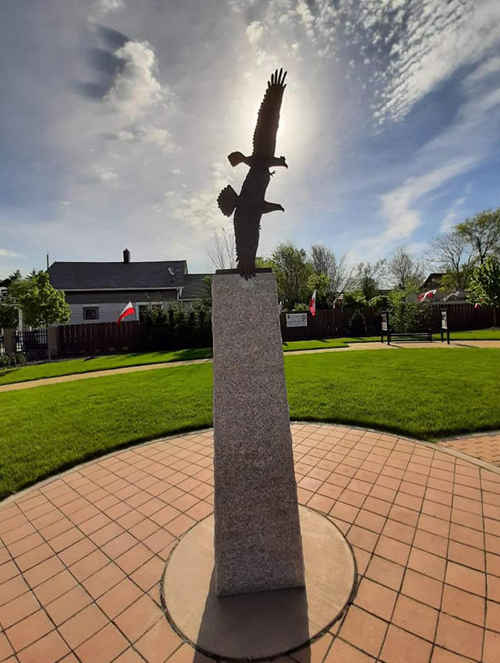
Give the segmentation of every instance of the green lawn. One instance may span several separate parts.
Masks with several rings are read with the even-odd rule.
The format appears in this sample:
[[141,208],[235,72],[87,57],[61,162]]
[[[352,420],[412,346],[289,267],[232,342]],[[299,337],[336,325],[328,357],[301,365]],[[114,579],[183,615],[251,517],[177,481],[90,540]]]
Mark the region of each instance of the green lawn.
[[360,343],[374,341],[380,341],[380,336],[373,336],[371,337],[347,337],[327,339],[308,340],[300,341],[290,341],[283,344],[284,353],[285,352],[300,350],[309,350],[335,348],[344,348],[353,343]]
[[[71,359],[10,369],[0,368],[0,385],[15,383],[82,373],[158,363],[166,363],[207,358],[212,358],[212,348],[198,348],[167,352],[153,352],[110,355],[88,358]],[[283,344],[284,353],[299,350],[309,350],[335,348],[346,348],[349,344],[379,341],[379,336],[368,337],[348,337],[299,341],[292,341]],[[500,340],[500,329],[488,329],[484,330],[452,333],[451,340]],[[440,340],[440,335],[436,334],[433,339]]]
[[[450,340],[500,340],[500,328],[490,328],[490,329],[466,331],[458,332],[454,332],[450,330]],[[441,338],[440,334],[434,334],[433,338],[437,340]]]
[[0,367],[0,385],[68,375],[142,365],[199,359],[212,357],[212,348],[198,348],[167,352],[135,353],[99,356],[90,358],[80,358],[26,366],[8,369]]
[[[91,457],[131,443],[187,430],[210,426],[212,419],[212,364],[199,364],[152,371],[111,376],[0,394],[0,498],[55,472]],[[424,439],[432,439],[455,433],[500,428],[500,350],[444,349],[439,352],[415,349],[411,351],[353,353],[326,353],[285,357],[291,418],[295,420],[330,421],[382,429]]]

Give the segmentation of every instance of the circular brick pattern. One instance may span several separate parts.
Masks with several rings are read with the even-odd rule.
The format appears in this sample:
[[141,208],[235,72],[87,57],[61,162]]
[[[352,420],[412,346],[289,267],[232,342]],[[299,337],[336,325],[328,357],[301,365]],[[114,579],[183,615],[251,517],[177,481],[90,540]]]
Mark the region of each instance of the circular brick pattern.
[[[496,663],[500,649],[500,474],[497,468],[486,469],[441,449],[396,436],[340,426],[309,424],[292,424],[299,501],[333,519],[353,546],[360,578],[357,593],[344,618],[308,648],[291,656],[301,663],[471,663]],[[186,531],[212,512],[212,431],[204,431],[137,446],[78,467],[0,504],[0,661],[11,663],[176,663],[201,663],[203,656],[181,640],[168,623],[161,608],[159,582],[172,547]]]

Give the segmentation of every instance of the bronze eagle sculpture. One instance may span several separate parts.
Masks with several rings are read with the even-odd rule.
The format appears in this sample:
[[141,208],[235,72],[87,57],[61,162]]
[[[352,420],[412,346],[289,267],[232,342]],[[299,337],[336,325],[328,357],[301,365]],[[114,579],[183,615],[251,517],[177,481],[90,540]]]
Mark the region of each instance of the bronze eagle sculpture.
[[272,174],[269,169],[278,166],[288,167],[283,156],[279,157],[274,156],[281,104],[285,87],[286,72],[281,69],[272,74],[262,103],[259,110],[257,122],[253,138],[253,151],[251,156],[247,157],[240,152],[233,152],[227,157],[233,167],[241,163],[248,165],[250,169],[245,179],[239,196],[229,184],[219,194],[217,201],[220,209],[224,215],[229,217],[234,213],[234,223],[238,273],[247,279],[255,275],[255,262],[259,239],[260,223],[262,214],[284,209],[280,204],[266,202],[265,195]]

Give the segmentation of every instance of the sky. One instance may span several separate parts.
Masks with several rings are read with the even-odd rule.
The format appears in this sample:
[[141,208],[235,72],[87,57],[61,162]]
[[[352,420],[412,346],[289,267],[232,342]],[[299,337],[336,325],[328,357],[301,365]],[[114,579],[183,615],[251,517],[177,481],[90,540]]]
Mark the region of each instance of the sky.
[[418,255],[432,239],[481,209],[500,206],[500,4],[499,0],[209,0],[3,0],[0,27],[0,278],[19,268],[24,272],[45,267],[48,252],[52,261],[121,261],[123,248],[129,247],[133,260],[187,260],[190,273],[212,271],[206,248],[214,234],[233,229],[216,205],[217,194],[228,182],[238,191],[248,170],[243,164],[233,169],[225,157],[235,149],[249,155],[257,114],[270,75],[277,66],[288,70],[277,144],[277,156],[285,155],[289,169],[277,169],[266,196],[286,209],[263,217],[259,255],[269,256],[277,242],[289,240],[306,249],[319,242],[353,262],[378,260],[402,243]]

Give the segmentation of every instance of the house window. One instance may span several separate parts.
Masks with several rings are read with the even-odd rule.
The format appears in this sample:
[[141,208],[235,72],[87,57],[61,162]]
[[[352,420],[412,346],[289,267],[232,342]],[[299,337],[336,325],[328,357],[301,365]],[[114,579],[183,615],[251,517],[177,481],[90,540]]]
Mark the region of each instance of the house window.
[[99,318],[99,307],[83,307],[83,319],[86,320],[98,320]]
[[139,310],[139,319],[141,319],[147,312],[149,308],[149,305],[147,304],[139,304],[138,308]]

